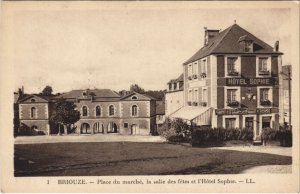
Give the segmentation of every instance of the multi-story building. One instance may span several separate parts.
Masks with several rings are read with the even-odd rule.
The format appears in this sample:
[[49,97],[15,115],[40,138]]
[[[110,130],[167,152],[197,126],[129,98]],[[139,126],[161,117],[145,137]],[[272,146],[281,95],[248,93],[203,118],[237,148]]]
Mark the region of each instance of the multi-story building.
[[[28,95],[24,98],[18,100],[20,124],[35,130],[42,131],[47,134],[58,133],[57,129],[58,127],[52,124],[49,119],[53,111],[53,106],[57,99],[62,98],[75,103],[78,111],[80,111],[80,120],[74,124],[75,133],[80,134],[111,133],[148,135],[152,133],[156,126],[156,103],[154,99],[146,95],[134,92],[121,98],[118,93],[108,89],[95,89],[93,90],[75,90],[56,96],[50,97],[46,97],[39,95]],[[67,133],[66,129],[64,132]]]
[[236,128],[250,128],[254,130],[254,139],[259,139],[261,134],[262,128],[273,128],[278,129],[279,125],[279,119],[283,119],[283,113],[279,106],[281,104],[279,96],[280,92],[279,86],[281,83],[280,75],[281,67],[281,56],[283,53],[279,52],[279,42],[277,41],[274,48],[269,45],[238,25],[235,24],[222,31],[205,29],[204,36],[204,46],[183,64],[184,82],[184,106],[170,117],[180,117],[198,125],[208,125],[213,127]]
[[168,116],[181,108],[184,104],[184,94],[183,89],[184,85],[183,74],[181,74],[177,79],[173,79],[171,80],[167,83],[168,87],[168,88],[165,94],[165,112],[166,116]]
[[[289,124],[290,118],[290,106],[289,97],[290,93],[292,93],[289,88],[291,88],[291,80],[289,84],[289,79],[291,79],[292,73],[292,66],[290,65],[285,65],[283,66],[282,67],[282,76],[283,80],[282,81],[283,97],[283,106],[284,118],[284,122],[285,124]],[[290,83],[290,87],[289,85]]]

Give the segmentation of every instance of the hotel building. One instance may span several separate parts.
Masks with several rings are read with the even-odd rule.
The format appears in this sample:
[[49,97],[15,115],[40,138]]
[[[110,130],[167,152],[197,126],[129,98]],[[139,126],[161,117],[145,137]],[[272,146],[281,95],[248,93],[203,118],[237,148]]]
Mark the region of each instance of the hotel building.
[[279,86],[282,81],[280,73],[281,69],[281,56],[283,53],[279,52],[279,44],[278,40],[273,48],[263,41],[238,25],[235,24],[222,31],[205,29],[204,34],[204,46],[183,64],[183,78],[184,106],[169,116],[175,118],[182,118],[199,126],[204,125],[213,127],[236,128],[251,128],[254,132],[254,140],[259,140],[263,128],[270,128],[279,129],[279,123],[283,123],[283,111],[279,108],[282,104],[281,100],[282,92]]

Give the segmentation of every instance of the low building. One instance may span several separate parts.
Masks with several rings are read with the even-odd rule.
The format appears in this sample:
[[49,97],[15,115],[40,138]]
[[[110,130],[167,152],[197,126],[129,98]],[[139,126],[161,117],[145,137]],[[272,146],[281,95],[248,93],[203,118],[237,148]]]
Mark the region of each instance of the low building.
[[[53,111],[53,106],[57,99],[62,98],[75,103],[78,111],[80,111],[80,120],[74,124],[74,133],[81,134],[112,133],[140,135],[148,135],[152,133],[156,126],[156,103],[155,99],[146,95],[134,92],[126,96],[122,97],[117,93],[108,89],[98,89],[88,90],[73,90],[58,96],[48,97],[33,94],[19,100],[18,103],[20,124],[35,130],[42,131],[46,134],[58,134],[58,127],[50,123],[49,118]],[[65,129],[64,134],[68,133]]]
[[164,122],[166,117],[165,114],[165,102],[163,101],[156,101],[156,122],[157,128],[160,124],[161,126]]
[[182,74],[176,79],[171,80],[167,83],[168,87],[168,88],[165,94],[165,112],[166,116],[168,116],[170,115],[184,106],[184,93],[183,89],[184,85],[183,74]]

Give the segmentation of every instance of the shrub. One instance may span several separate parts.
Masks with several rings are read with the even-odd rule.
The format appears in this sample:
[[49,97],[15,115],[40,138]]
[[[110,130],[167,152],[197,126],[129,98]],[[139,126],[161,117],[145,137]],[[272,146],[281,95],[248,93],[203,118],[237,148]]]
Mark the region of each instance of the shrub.
[[193,129],[192,136],[192,146],[211,145],[223,145],[225,141],[237,140],[248,141],[252,141],[253,139],[253,131],[250,129],[227,129],[221,128],[201,127],[197,127]]
[[292,131],[290,130],[285,129],[281,128],[277,133],[276,137],[277,137],[278,140],[280,140],[280,146],[287,147],[291,147],[292,145]]
[[37,131],[23,124],[19,127],[18,134],[20,136],[32,136],[43,135],[47,135],[42,131]]
[[168,118],[167,118],[164,123],[160,126],[159,126],[157,131],[159,135],[165,138],[170,142],[189,142],[190,136],[190,129],[191,127],[185,122],[181,119],[176,119],[172,120]]

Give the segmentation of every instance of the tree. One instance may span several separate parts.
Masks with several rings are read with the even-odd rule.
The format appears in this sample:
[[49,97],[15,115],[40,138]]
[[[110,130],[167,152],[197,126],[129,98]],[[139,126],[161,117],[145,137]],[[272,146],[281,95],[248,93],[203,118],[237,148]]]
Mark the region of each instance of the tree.
[[141,94],[145,93],[145,90],[138,85],[136,84],[132,84],[130,87],[130,92],[134,92],[141,93]]
[[51,96],[53,91],[51,86],[49,86],[47,85],[43,90],[41,94],[45,96]]
[[60,126],[63,125],[68,130],[69,130],[71,125],[78,121],[80,118],[80,113],[77,109],[76,111],[76,104],[75,106],[74,102],[66,101],[65,99],[61,98],[55,104],[53,113],[50,117],[50,122],[51,122],[59,126],[59,135],[60,133]]

